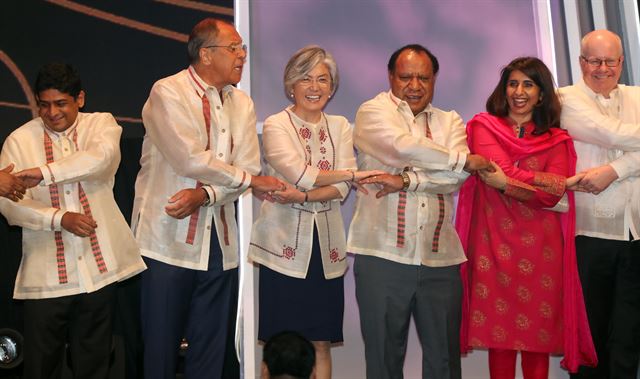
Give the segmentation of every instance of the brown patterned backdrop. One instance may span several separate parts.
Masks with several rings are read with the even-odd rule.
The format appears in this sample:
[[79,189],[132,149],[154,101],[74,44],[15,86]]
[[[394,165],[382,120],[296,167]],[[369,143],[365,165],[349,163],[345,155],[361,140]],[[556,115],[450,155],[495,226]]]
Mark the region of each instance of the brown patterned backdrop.
[[[186,43],[190,29],[198,21],[206,17],[216,17],[233,21],[233,0],[202,1],[182,0],[122,0],[118,1],[22,0],[9,0],[0,2],[0,142],[4,140],[10,132],[36,116],[35,100],[31,87],[40,66],[46,62],[57,61],[71,63],[79,70],[87,96],[85,112],[112,112],[124,129],[121,143],[122,159],[115,186],[116,198],[126,218],[130,217],[135,177],[139,168],[138,161],[144,132],[140,117],[142,107],[154,82],[160,78],[173,74],[187,65]],[[113,378],[138,378],[141,374],[139,362],[142,347],[139,335],[138,316],[138,284],[135,278],[120,285],[117,305]],[[21,304],[12,299],[13,284],[21,256],[20,229],[8,226],[4,217],[0,217],[0,329],[9,327],[21,331]],[[21,375],[19,369],[0,370],[0,378],[16,378]]]

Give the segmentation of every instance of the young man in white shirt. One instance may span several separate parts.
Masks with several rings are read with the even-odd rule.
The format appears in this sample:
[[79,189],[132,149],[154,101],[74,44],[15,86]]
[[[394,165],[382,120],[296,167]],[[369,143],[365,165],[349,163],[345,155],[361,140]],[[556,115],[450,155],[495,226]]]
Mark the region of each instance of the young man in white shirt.
[[15,163],[16,175],[30,188],[18,203],[0,198],[0,210],[10,223],[23,227],[23,256],[15,283],[14,298],[24,300],[24,378],[57,378],[61,372],[65,347],[68,342],[74,377],[104,379],[108,376],[112,345],[112,308],[115,292],[114,283],[135,275],[145,269],[135,240],[115,201],[112,190],[115,174],[120,161],[119,143],[122,130],[110,113],[80,113],[85,97],[78,74],[70,65],[53,63],[41,68],[35,83],[35,92],[40,116],[17,129],[5,140],[0,159],[3,164]]
[[221,378],[229,321],[237,302],[238,239],[234,202],[249,186],[259,195],[285,187],[282,182],[272,177],[255,175],[260,171],[260,159],[253,102],[245,93],[234,87],[240,80],[247,53],[241,37],[232,25],[216,19],[205,19],[194,26],[187,47],[190,63],[188,68],[155,83],[141,114],[146,132],[142,146],[141,169],[137,178],[132,223],[132,228],[149,269],[142,277],[142,331],[145,344],[144,371],[147,379],[175,377],[180,340],[185,336],[189,345],[186,352],[184,374],[190,378]]
[[459,267],[466,259],[453,224],[453,192],[457,191],[469,174],[462,170],[471,171],[490,167],[489,162],[481,156],[469,154],[464,123],[456,112],[447,112],[431,106],[439,61],[421,45],[408,45],[394,52],[389,61],[388,70],[391,91],[381,93],[361,106],[355,119],[354,142],[359,151],[358,160],[359,170],[382,170],[393,174],[375,176],[359,182],[379,185],[383,188],[378,192],[370,190],[368,196],[358,192],[355,212],[350,229],[347,250],[356,254],[354,270],[362,333],[364,338],[367,378],[402,377],[410,316],[414,316],[423,351],[423,378],[461,378],[459,332],[461,317],[462,288]]
[[624,58],[621,40],[616,34],[606,30],[596,30],[585,35],[581,43],[580,65],[583,75],[579,83],[559,89],[562,102],[562,126],[574,137],[577,156],[577,171],[587,173],[579,183],[576,195],[576,250],[578,267],[591,331],[599,362],[596,368],[583,367],[571,378],[636,378],[640,353],[640,246],[637,240],[640,235],[640,98],[640,87],[626,86],[618,83],[622,72]]

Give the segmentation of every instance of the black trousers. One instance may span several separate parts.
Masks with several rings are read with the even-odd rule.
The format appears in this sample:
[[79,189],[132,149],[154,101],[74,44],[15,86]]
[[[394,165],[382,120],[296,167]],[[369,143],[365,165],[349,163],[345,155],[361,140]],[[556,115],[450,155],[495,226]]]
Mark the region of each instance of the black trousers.
[[578,373],[570,376],[573,378],[622,379],[636,379],[640,354],[640,242],[609,240],[583,236],[577,236],[576,242],[577,261],[589,323],[599,362],[596,368],[581,367]]
[[25,327],[24,346],[24,379],[58,379],[62,372],[65,344],[69,343],[69,356],[75,379],[104,379],[108,377],[112,343],[112,311],[115,285],[111,284],[95,292],[49,299],[24,300],[24,323]]

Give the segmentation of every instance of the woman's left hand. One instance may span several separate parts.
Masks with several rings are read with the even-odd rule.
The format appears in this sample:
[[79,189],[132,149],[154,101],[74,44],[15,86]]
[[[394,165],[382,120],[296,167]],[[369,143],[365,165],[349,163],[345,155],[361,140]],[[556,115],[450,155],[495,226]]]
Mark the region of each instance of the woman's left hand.
[[488,170],[481,170],[477,171],[478,175],[483,182],[493,188],[500,190],[506,189],[507,183],[507,177],[499,165],[492,161],[491,160],[491,165],[494,171],[493,173]]
[[271,192],[271,196],[275,202],[282,204],[299,203],[303,203],[305,198],[305,194],[297,189],[292,185],[286,182],[284,190],[278,190]]

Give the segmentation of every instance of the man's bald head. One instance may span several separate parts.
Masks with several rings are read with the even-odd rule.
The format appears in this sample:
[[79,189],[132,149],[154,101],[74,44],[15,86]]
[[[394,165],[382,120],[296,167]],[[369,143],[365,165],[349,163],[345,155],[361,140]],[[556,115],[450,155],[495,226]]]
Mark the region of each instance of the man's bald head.
[[595,30],[586,34],[581,41],[581,56],[589,56],[591,49],[599,47],[610,47],[619,56],[623,55],[623,50],[621,38],[616,34],[608,30],[603,29],[599,30]]
[[580,65],[583,75],[583,79],[586,85],[594,92],[608,98],[611,92],[617,87],[622,71],[624,58],[622,44],[620,37],[616,34],[607,30],[595,30],[585,35],[581,42],[581,48]]

